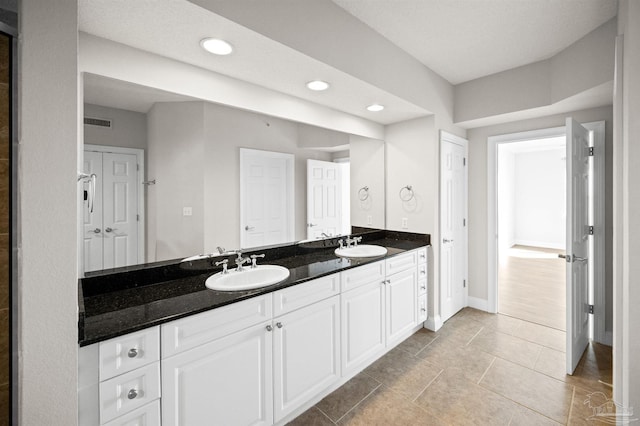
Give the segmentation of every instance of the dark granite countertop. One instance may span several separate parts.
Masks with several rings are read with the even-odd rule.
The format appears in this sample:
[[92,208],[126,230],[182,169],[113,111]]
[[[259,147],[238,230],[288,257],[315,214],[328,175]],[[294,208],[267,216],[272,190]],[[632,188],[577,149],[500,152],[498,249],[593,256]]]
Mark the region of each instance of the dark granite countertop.
[[[373,230],[355,234],[363,237],[362,243],[381,245],[388,249],[387,256],[363,259],[349,259],[337,257],[334,253],[339,238],[244,251],[245,256],[254,253],[266,253],[262,263],[280,265],[290,269],[290,277],[281,283],[253,290],[239,291],[215,291],[205,287],[206,278],[222,270],[212,265],[212,259],[183,262],[173,261],[90,273],[79,281],[79,345],[84,346],[184,317],[264,294],[375,261],[430,244],[430,235]],[[234,256],[228,256],[232,266]],[[216,262],[224,257],[213,258]]]

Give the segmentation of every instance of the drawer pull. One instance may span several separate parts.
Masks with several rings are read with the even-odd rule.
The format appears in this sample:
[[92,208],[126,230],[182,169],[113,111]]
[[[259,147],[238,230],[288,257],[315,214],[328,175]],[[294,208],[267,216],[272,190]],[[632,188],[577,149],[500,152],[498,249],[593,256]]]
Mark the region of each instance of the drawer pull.
[[130,358],[134,358],[138,356],[138,350],[135,348],[131,348],[128,352],[128,357]]
[[271,332],[273,329],[274,328],[270,325],[267,325],[266,328],[267,331]]
[[284,325],[280,322],[277,322],[276,325],[278,328],[282,328],[283,326]]
[[421,287],[422,290],[426,290],[426,287],[425,286],[421,286]]
[[130,389],[127,395],[128,399],[132,400],[136,398],[138,395],[138,391],[135,389]]
[[420,272],[423,276],[424,274],[425,276],[426,272],[425,270],[421,270]]
[[424,308],[421,309],[422,312],[426,312],[426,309]]

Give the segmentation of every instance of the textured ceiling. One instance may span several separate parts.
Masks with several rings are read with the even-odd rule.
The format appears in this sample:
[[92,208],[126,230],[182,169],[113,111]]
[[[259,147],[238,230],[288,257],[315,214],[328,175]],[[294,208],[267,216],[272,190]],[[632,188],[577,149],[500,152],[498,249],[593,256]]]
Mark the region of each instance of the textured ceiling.
[[457,84],[548,58],[554,55],[615,16],[617,12],[617,2],[613,0],[383,0],[331,0],[453,84]]

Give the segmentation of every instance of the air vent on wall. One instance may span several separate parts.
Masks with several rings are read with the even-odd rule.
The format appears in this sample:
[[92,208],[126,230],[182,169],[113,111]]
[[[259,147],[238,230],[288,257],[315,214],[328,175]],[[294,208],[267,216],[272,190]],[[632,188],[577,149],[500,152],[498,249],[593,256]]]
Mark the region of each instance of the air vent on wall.
[[84,124],[87,125],[97,126],[101,127],[112,128],[112,121],[108,119],[95,118],[91,117],[85,117],[84,120]]

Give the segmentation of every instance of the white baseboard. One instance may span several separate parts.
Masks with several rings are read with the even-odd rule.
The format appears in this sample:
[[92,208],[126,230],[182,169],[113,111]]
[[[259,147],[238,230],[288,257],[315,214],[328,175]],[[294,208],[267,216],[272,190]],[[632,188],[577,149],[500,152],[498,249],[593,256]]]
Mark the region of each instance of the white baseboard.
[[436,317],[428,316],[428,317],[424,324],[424,328],[425,328],[432,331],[437,331],[441,328],[443,324],[440,315],[434,316]]
[[514,245],[520,245],[527,246],[545,248],[565,250],[566,245],[565,241],[560,243],[554,242],[537,241],[529,240],[523,240],[517,239],[514,241]]
[[467,306],[476,309],[488,312],[488,300],[469,296],[467,298]]

